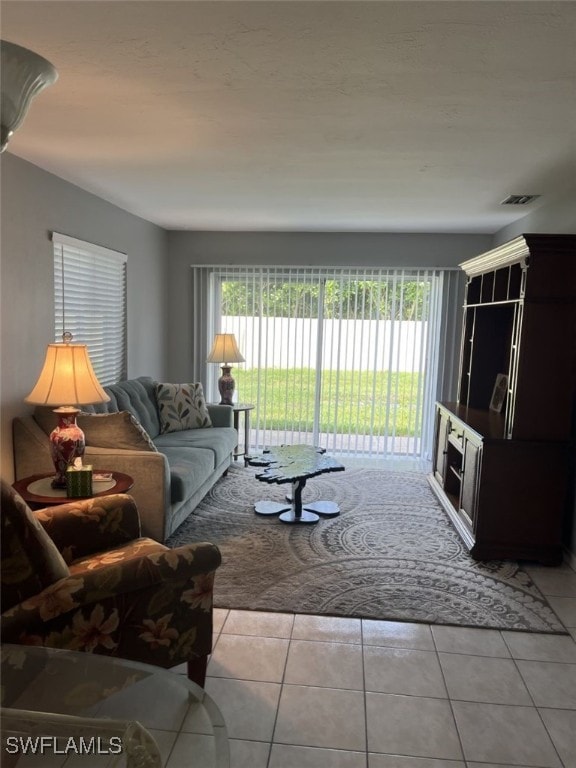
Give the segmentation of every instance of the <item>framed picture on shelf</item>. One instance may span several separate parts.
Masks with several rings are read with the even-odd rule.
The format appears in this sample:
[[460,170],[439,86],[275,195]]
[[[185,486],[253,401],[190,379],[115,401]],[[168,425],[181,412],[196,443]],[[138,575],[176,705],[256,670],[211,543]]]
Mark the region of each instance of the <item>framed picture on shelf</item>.
[[508,386],[508,376],[502,373],[498,373],[496,378],[489,407],[490,410],[499,413],[501,412],[506,398]]

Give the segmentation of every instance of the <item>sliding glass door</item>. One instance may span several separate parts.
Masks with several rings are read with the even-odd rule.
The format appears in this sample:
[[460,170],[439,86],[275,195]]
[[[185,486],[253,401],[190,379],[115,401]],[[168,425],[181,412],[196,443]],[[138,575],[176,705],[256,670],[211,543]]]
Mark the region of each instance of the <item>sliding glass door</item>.
[[[298,442],[319,445],[333,453],[385,457],[403,455],[419,457],[426,453],[431,437],[432,406],[436,389],[441,272],[433,271],[314,269],[310,268],[212,267],[205,283],[210,299],[208,303],[211,322],[207,330],[208,340],[215,331],[235,334],[246,363],[233,368],[238,402],[254,402],[251,439],[253,449]],[[219,368],[209,365],[209,388],[214,390]]]

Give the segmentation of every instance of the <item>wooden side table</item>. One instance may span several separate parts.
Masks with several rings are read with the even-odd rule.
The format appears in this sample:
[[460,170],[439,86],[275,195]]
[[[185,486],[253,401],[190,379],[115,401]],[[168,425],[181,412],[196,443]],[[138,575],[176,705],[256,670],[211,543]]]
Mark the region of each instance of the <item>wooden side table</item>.
[[245,456],[248,452],[250,424],[250,411],[254,409],[256,405],[250,404],[243,404],[239,403],[232,406],[233,410],[233,419],[234,427],[239,436],[240,433],[239,426],[240,414],[244,412],[244,439],[243,450],[239,449],[239,442],[233,454],[235,462],[240,456]]
[[[54,476],[54,472],[33,475],[19,480],[12,484],[14,488],[33,509],[62,504],[88,498],[100,497],[118,493],[125,493],[131,489],[134,483],[133,478],[126,474],[118,472],[111,472],[113,480],[100,482],[93,482],[93,493],[88,497],[68,497],[65,489],[55,489],[51,487],[51,481]],[[100,473],[110,470],[95,470]]]

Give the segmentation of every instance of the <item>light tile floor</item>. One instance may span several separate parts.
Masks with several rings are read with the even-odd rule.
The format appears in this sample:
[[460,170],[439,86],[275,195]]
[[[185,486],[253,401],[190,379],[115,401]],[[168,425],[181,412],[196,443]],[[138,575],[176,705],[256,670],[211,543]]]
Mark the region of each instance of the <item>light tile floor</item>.
[[[526,567],[572,635],[561,636],[395,622],[221,610],[215,610],[215,647],[209,664],[206,688],[224,715],[230,739],[231,768],[490,768],[512,766],[543,768],[576,768],[576,573],[565,565],[559,568]],[[193,720],[185,719],[175,736],[160,729],[154,731],[168,757],[168,768],[185,768],[200,736]]]

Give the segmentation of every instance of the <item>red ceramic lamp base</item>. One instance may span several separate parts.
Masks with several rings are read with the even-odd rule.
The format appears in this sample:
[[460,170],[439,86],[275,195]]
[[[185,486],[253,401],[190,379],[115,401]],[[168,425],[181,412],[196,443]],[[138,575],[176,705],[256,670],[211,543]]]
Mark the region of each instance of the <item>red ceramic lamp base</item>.
[[77,408],[63,407],[54,410],[59,419],[57,427],[50,433],[50,447],[52,459],[56,470],[56,475],[51,483],[53,488],[66,488],[66,472],[68,467],[74,464],[75,459],[84,455],[85,445],[84,433],[76,423],[76,416],[80,412]]
[[221,398],[220,404],[233,405],[233,397],[235,389],[235,382],[231,374],[231,366],[221,365],[222,375],[218,380],[218,387]]

